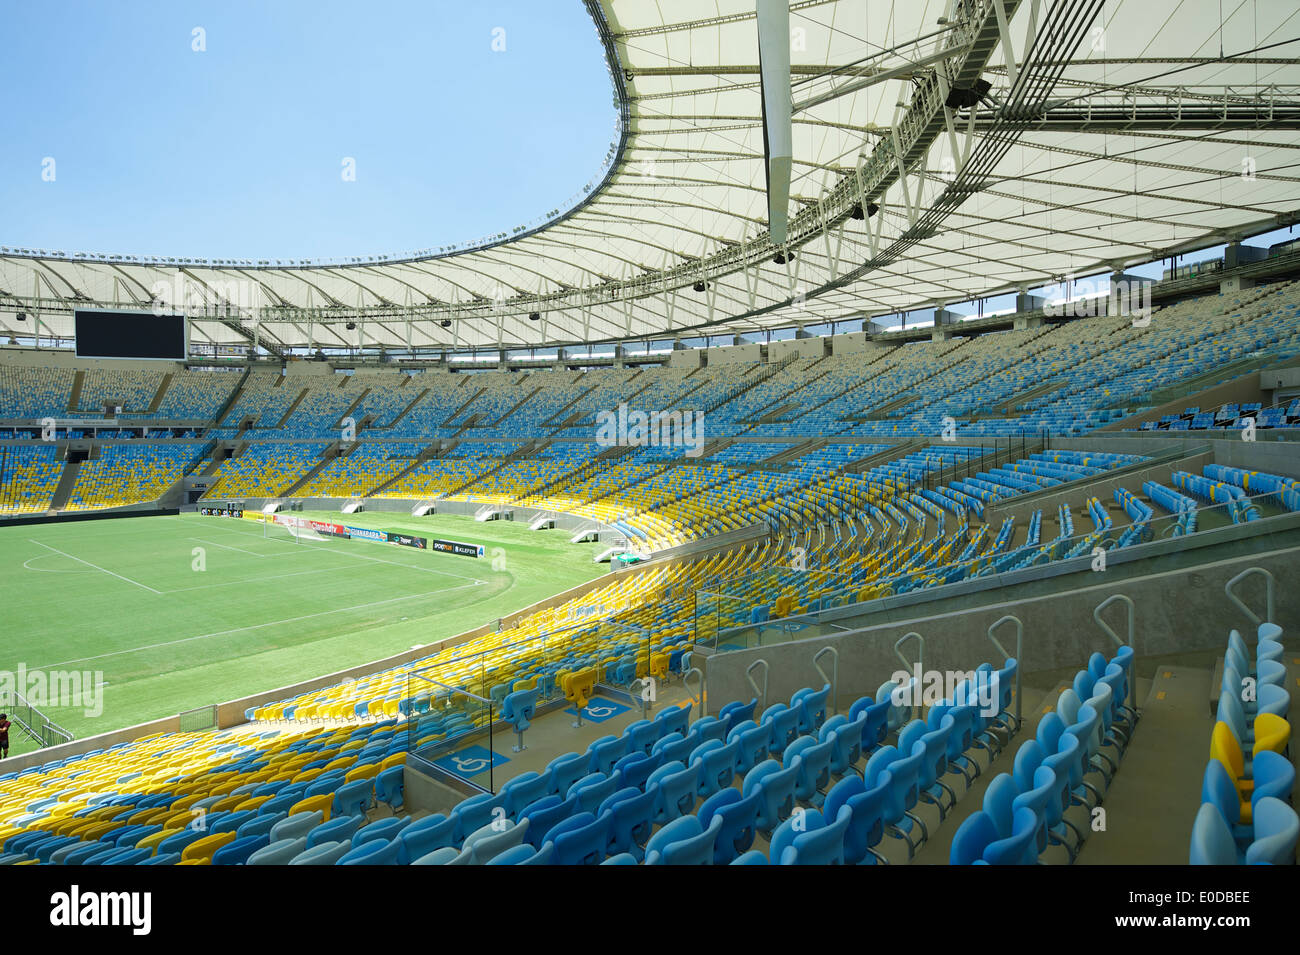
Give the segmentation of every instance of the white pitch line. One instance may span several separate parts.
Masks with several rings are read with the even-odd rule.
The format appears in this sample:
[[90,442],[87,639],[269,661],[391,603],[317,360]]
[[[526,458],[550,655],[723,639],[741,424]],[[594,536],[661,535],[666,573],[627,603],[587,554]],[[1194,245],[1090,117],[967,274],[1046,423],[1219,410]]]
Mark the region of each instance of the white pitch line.
[[430,594],[426,593],[414,594],[348,607],[340,608],[242,627],[199,635],[123,650],[68,660],[54,664],[45,664],[38,667],[29,667],[29,670],[42,669],[57,669],[73,664],[140,652],[215,637],[231,635],[283,624],[293,623],[318,617],[364,609],[415,599],[432,597],[466,588],[473,585],[460,586]]
[[157,595],[162,595],[162,592],[153,588],[84,560],[33,539],[28,539],[30,543],[36,544],[70,559],[77,561],[111,576],[146,590]]

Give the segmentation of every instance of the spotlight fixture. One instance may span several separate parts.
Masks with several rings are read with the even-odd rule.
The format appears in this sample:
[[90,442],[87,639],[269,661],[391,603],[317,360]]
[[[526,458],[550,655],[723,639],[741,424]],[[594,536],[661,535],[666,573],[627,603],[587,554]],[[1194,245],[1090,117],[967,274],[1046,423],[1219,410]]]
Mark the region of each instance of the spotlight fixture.
[[971,109],[984,100],[991,88],[991,82],[978,78],[970,87],[953,87],[948,94],[945,104],[948,108],[954,110]]
[[796,256],[792,253],[788,253],[778,250],[774,256],[773,261],[775,264],[782,265],[789,261],[793,262]]
[[348,322],[345,326],[347,330],[351,331],[356,329],[356,326],[355,322]]
[[16,315],[16,322],[25,322],[27,317],[25,312],[18,312]]
[[707,288],[707,284],[704,280],[700,280],[693,283],[693,288],[695,292],[704,292]]
[[452,323],[450,319],[442,319],[439,323],[442,328],[450,328]]
[[868,203],[864,210],[863,206],[859,201],[853,208],[851,212],[851,218],[860,221],[873,216],[879,211],[879,206],[874,203]]
[[528,317],[530,321],[539,321],[541,316],[539,312],[531,312]]

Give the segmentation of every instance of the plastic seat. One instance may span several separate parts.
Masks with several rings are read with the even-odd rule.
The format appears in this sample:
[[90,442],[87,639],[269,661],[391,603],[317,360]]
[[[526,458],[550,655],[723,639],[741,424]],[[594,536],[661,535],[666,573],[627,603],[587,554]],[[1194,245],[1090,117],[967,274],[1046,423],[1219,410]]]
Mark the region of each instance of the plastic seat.
[[216,850],[211,857],[211,865],[240,865],[245,864],[250,856],[261,849],[270,845],[270,839],[269,834],[264,833],[256,835],[238,837]]
[[513,691],[506,695],[501,705],[501,718],[512,725],[517,737],[516,745],[512,747],[512,751],[521,752],[526,748],[524,741],[524,733],[530,726],[535,715],[539,692],[538,688]]
[[494,822],[471,834],[465,839],[464,848],[470,849],[470,865],[484,865],[503,852],[522,844],[527,833],[529,823],[525,821],[517,825],[508,820]]
[[290,815],[271,828],[270,835],[272,842],[306,835],[325,820],[322,811],[317,810],[310,812],[304,812]]
[[710,739],[697,747],[690,757],[689,765],[697,770],[697,793],[701,798],[706,798],[721,790],[729,788],[734,780],[740,749],[739,740],[724,744],[718,739]]
[[862,735],[862,744],[864,755],[868,755],[883,744],[888,734],[888,719],[893,703],[887,698],[876,703],[870,695],[859,699],[851,706],[848,714],[850,720],[856,720],[860,714],[865,714],[867,718]]
[[592,743],[588,748],[587,752],[590,756],[588,767],[589,773],[599,773],[607,776],[611,774],[618,759],[627,754],[628,741],[625,737],[617,736],[607,736]]
[[346,842],[351,843],[353,837],[364,821],[364,817],[360,816],[343,815],[336,817],[313,828],[307,835],[307,849],[328,842]]
[[664,725],[657,720],[653,721],[642,719],[629,724],[624,730],[623,735],[627,742],[627,750],[629,754],[640,752],[648,756],[654,743],[661,737]]
[[756,696],[747,703],[740,701],[733,701],[723,706],[718,715],[720,719],[727,723],[727,735],[728,739],[731,733],[737,725],[748,720],[752,720],[758,701]]
[[438,849],[451,846],[456,838],[460,820],[456,817],[448,817],[440,812],[420,819],[403,828],[397,837],[399,843],[398,852],[398,864],[409,864]]
[[653,722],[658,726],[660,738],[675,732],[685,737],[688,727],[692,703],[684,706],[672,705],[664,708],[656,715]]
[[547,832],[561,820],[570,816],[576,811],[578,800],[576,795],[563,800],[557,795],[551,794],[528,806],[521,812],[519,821],[529,820],[529,828],[525,838],[528,843],[540,850]]
[[846,805],[839,809],[836,820],[828,823],[822,812],[815,809],[799,811],[779,827],[773,835],[770,845],[769,858],[781,865],[844,865],[844,847],[845,835],[852,817],[852,810]]
[[739,722],[728,733],[728,742],[739,742],[736,768],[737,772],[744,774],[763,761],[768,758],[771,736],[770,725],[758,726],[752,719]]
[[620,779],[616,776],[607,776],[603,773],[594,772],[575,782],[566,794],[566,797],[576,795],[578,799],[578,812],[594,812],[607,797],[620,788]]
[[950,865],[970,865],[982,863],[985,850],[999,838],[998,830],[991,816],[983,810],[978,810],[963,820],[954,835],[950,850],[949,861]]
[[1012,834],[1008,837],[997,840],[986,847],[982,859],[991,865],[1030,865],[1037,861],[1036,837],[1039,827],[1039,817],[1031,810],[1023,807],[1014,811]]
[[609,835],[610,813],[605,813],[600,818],[589,812],[579,812],[560,822],[546,834],[545,841],[553,845],[553,865],[595,865],[604,859]]
[[713,865],[729,864],[753,845],[755,839],[757,819],[762,795],[757,790],[745,796],[735,788],[727,788],[716,793],[704,801],[697,814],[706,827],[714,818],[721,819],[721,827],[715,842]]
[[524,807],[549,794],[550,780],[548,776],[533,771],[529,771],[512,778],[503,785],[500,790],[501,804],[507,818],[515,819]]
[[654,787],[657,795],[655,806],[655,822],[664,825],[683,815],[693,812],[697,796],[698,771],[675,761],[659,766],[648,778],[646,788]]
[[758,765],[746,775],[742,785],[742,794],[748,796],[757,792],[759,796],[759,810],[755,825],[760,832],[770,833],[793,812],[795,783],[798,766],[783,767],[775,760],[769,759]]
[[292,838],[271,841],[267,846],[254,852],[246,861],[245,865],[286,865],[300,854],[306,850],[306,835]]
[[584,754],[571,752],[558,756],[551,760],[547,767],[547,774],[549,778],[549,793],[559,795],[566,794],[577,780],[588,774],[588,757]]
[[821,791],[829,785],[833,741],[819,742],[812,736],[801,736],[786,748],[782,758],[783,765],[793,765],[797,766],[795,796],[801,802],[819,807],[825,799]]
[[1254,839],[1247,848],[1245,856],[1246,864],[1294,865],[1297,840],[1300,835],[1300,819],[1293,808],[1276,797],[1264,797],[1256,802],[1253,808],[1254,822]]
[[842,714],[831,717],[822,726],[819,732],[819,739],[824,742],[830,740],[832,744],[830,764],[830,773],[837,777],[843,777],[860,760],[862,753],[862,735],[867,723],[867,716],[865,712],[860,712],[854,721]]
[[1201,804],[1195,819],[1191,837],[1189,859],[1191,865],[1236,865],[1239,861],[1239,855],[1229,825],[1215,806],[1209,802]]
[[376,800],[387,805],[394,811],[399,810],[403,804],[404,765],[397,765],[384,770],[374,777],[374,792]]
[[777,703],[767,709],[763,714],[761,724],[770,727],[769,752],[784,752],[798,735],[800,711],[789,707],[784,704]]
[[660,764],[659,758],[650,756],[639,750],[635,750],[620,758],[613,769],[618,775],[622,786],[643,789],[650,775]]
[[402,830],[410,824],[410,816],[391,817],[375,821],[365,825],[355,831],[351,838],[351,846],[355,848],[370,841],[379,840],[396,842]]
[[791,697],[790,708],[798,711],[797,729],[800,735],[817,735],[827,716],[827,702],[831,689],[830,684],[826,684],[820,689],[805,688],[797,691]]
[[706,828],[698,816],[688,815],[677,819],[657,831],[647,843],[645,860],[647,865],[712,865],[716,840],[722,826],[722,820],[714,816]]
[[399,843],[395,840],[371,839],[354,846],[336,860],[335,864],[344,866],[359,865],[397,865],[398,849]]
[[373,801],[373,794],[374,788],[371,779],[366,778],[343,783],[335,792],[332,810],[333,815],[349,815],[360,816],[370,807]]
[[505,817],[503,794],[482,793],[463,799],[449,814],[458,820],[457,838],[462,839],[471,832],[476,831],[491,822]]
[[672,762],[686,763],[695,749],[700,744],[693,738],[687,737],[677,732],[673,732],[664,736],[652,746],[652,758],[658,758],[661,765]]
[[836,784],[828,793],[822,809],[824,815],[837,818],[841,808],[847,806],[852,814],[844,838],[844,861],[849,865],[887,863],[886,859],[874,850],[884,837],[884,803],[891,776],[886,769],[878,775],[875,787],[869,790],[861,777],[849,775]]
[[643,791],[634,787],[626,787],[610,795],[598,808],[597,815],[610,814],[607,855],[630,854],[639,859],[643,857],[643,848],[653,829],[657,793],[653,788]]
[[729,725],[726,720],[710,716],[704,716],[697,720],[691,726],[685,738],[691,742],[692,751],[710,740],[725,741]]

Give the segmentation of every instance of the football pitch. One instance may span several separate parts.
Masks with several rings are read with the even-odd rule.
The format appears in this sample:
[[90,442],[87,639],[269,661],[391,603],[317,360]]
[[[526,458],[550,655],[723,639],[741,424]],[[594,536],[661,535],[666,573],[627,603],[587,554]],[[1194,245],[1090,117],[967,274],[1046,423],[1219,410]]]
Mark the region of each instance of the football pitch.
[[[592,561],[596,544],[570,545],[566,531],[530,532],[524,523],[477,523],[467,516],[366,513],[342,518],[338,513],[304,512],[301,516],[381,530],[485,545],[486,557],[474,558],[356,539],[325,538],[308,542],[248,519],[187,515],[0,527],[0,673],[78,673],[97,695],[85,693],[77,706],[42,707],[47,716],[79,738],[280,687],[394,654],[476,627],[609,571]],[[10,732],[13,755],[35,747],[16,724]]]

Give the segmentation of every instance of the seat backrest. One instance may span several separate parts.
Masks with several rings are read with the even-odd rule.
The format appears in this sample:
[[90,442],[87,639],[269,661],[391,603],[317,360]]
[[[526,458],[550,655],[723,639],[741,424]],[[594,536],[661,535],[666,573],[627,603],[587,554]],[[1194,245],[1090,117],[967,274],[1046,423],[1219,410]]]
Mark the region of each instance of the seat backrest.
[[1039,826],[1039,820],[1033,811],[1027,808],[1021,808],[1015,811],[1012,829],[1012,834],[1008,837],[994,842],[987,846],[982,856],[983,860],[992,865],[1006,864],[1025,865],[1033,864],[1037,858],[1035,850],[1035,839]]
[[1253,817],[1254,839],[1247,849],[1245,859],[1247,864],[1293,865],[1295,861],[1295,850],[1300,831],[1300,818],[1292,807],[1276,797],[1264,797],[1253,804]]
[[1238,863],[1236,847],[1228,824],[1216,806],[1207,802],[1201,805],[1194,822],[1190,845],[1189,860],[1191,865],[1234,865]]
[[991,817],[981,809],[966,818],[958,828],[954,835],[950,850],[949,861],[951,865],[970,865],[981,859],[986,848],[998,839],[998,830]]
[[1244,773],[1244,758],[1239,744],[1228,723],[1218,720],[1211,733],[1210,757],[1221,762],[1234,781],[1241,779]]

